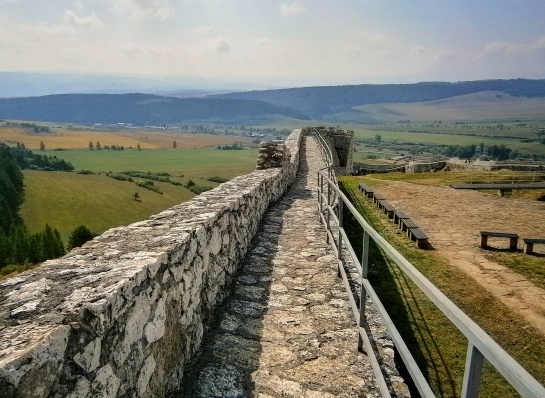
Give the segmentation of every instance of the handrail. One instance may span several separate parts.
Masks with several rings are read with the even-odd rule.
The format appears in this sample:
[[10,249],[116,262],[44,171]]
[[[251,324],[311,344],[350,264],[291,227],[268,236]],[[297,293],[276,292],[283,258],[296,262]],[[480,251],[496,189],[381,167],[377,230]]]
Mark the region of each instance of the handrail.
[[[545,398],[545,388],[540,384],[481,328],[454,304],[376,231],[370,226],[338,187],[335,181],[329,178],[323,171],[318,171],[318,177],[320,210],[326,210],[327,220],[321,212],[320,216],[328,231],[328,235],[339,260],[339,266],[342,266],[344,249],[350,246],[342,224],[344,207],[348,209],[364,231],[364,245],[362,263],[353,255],[349,256],[357,263],[356,267],[361,281],[360,314],[355,314],[360,327],[360,341],[366,338],[364,329],[365,323],[363,312],[367,301],[367,293],[381,315],[399,352],[421,395],[425,397],[433,397],[434,395],[409,351],[379,300],[367,278],[367,258],[369,250],[369,239],[373,240],[384,252],[427,296],[467,338],[468,346],[462,392],[462,398],[471,398],[478,397],[483,360],[487,359],[496,369],[523,397],[534,398]],[[337,215],[330,199],[332,191],[338,200]],[[324,194],[323,183],[326,182],[328,194]],[[336,224],[337,231],[332,231],[332,224]],[[349,295],[353,301],[353,296],[349,290]]]

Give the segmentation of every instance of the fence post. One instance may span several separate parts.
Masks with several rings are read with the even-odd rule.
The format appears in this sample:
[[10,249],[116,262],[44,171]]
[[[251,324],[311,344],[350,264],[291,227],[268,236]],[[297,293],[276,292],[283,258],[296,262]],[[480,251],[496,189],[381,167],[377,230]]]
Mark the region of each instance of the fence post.
[[477,398],[479,394],[479,389],[484,358],[483,354],[469,341],[468,346],[464,376],[461,397],[464,398]]
[[[326,231],[330,231],[330,218],[331,192],[331,188],[330,183],[331,182],[327,181],[327,200],[326,219]],[[329,232],[326,236],[326,242],[329,243]]]
[[323,177],[321,173],[319,171],[318,173],[318,193],[319,199],[318,197],[319,203],[319,210],[320,212],[319,219],[321,223],[321,214],[323,214],[323,199],[322,195],[323,191]]
[[[361,261],[362,271],[360,289],[359,317],[358,325],[363,328],[366,323],[365,311],[366,307],[366,301],[367,295],[365,287],[363,283],[363,279],[367,279],[368,269],[369,238],[368,234],[364,229],[363,234],[363,244],[362,259]],[[358,351],[364,352],[364,343],[360,333],[358,336]]]

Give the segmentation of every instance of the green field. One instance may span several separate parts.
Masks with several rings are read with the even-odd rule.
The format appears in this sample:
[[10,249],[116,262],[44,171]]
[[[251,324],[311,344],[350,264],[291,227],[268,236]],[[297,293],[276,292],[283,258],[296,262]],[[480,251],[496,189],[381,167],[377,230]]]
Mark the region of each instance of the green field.
[[[25,170],[24,174],[25,180],[25,201],[21,210],[21,214],[30,232],[42,231],[46,223],[58,229],[65,243],[72,229],[84,224],[95,233],[101,233],[110,228],[142,220],[161,211],[190,199],[195,195],[185,187],[154,181],[154,185],[162,191],[163,195],[137,186],[135,182],[118,181],[107,176],[103,173],[94,175],[60,172],[35,171]],[[67,150],[65,151],[45,151],[49,155],[54,155],[71,162],[77,170],[90,170],[96,172],[116,172],[132,170],[171,173],[171,180],[187,183],[190,178],[199,186],[214,187],[220,184],[206,180],[215,176],[230,178],[252,172],[255,168],[257,150],[167,150],[111,151]],[[134,192],[139,193],[140,201],[134,201]]]
[[118,151],[104,150],[98,151],[82,150],[44,151],[48,156],[56,156],[72,163],[76,170],[105,171],[119,172],[132,170],[156,172],[167,172],[172,174],[204,178],[217,175],[222,177],[229,178],[250,172],[254,169],[258,153],[256,149],[234,150],[199,149],[189,149],[187,150],[132,150]]

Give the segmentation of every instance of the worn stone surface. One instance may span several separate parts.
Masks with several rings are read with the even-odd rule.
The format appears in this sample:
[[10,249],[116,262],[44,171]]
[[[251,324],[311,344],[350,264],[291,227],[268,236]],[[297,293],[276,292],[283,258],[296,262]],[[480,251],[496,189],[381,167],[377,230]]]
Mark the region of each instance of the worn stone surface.
[[[313,137],[305,137],[302,144],[301,165],[296,183],[281,200],[272,205],[265,217],[246,257],[242,268],[235,281],[232,293],[218,313],[216,322],[205,336],[202,351],[184,376],[184,389],[173,396],[180,397],[364,397],[379,396],[367,356],[357,351],[357,331],[346,293],[336,273],[337,262],[330,246],[325,243],[325,231],[320,223],[317,205],[316,173],[324,164]],[[391,349],[391,341],[382,333],[384,344],[376,342],[383,350]],[[406,389],[401,378],[396,376],[396,382]]]
[[[236,178],[187,202],[156,215],[145,221],[110,230],[60,259],[49,261],[31,271],[0,283],[0,396],[5,397],[95,397],[158,397],[179,387],[184,365],[199,347],[205,327],[216,305],[222,301],[267,208],[280,197],[294,180],[299,162],[300,131],[296,130],[286,141],[286,155],[280,168],[256,171],[248,175]],[[259,314],[263,308],[241,304],[240,311]],[[250,289],[246,295],[260,294]]]

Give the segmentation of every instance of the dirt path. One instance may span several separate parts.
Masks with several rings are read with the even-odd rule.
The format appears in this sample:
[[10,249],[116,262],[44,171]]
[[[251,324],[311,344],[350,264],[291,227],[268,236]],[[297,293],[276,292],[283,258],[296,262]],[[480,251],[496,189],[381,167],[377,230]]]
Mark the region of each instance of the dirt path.
[[[480,192],[459,190],[448,187],[427,186],[401,182],[393,182],[378,189],[396,208],[403,211],[426,231],[434,248],[453,265],[475,278],[480,284],[509,307],[519,312],[532,324],[545,334],[545,290],[537,287],[515,272],[486,258],[487,251],[480,248],[480,231],[493,231],[517,233],[521,238],[545,238],[545,202],[514,199],[484,194]],[[508,240],[489,238],[489,245],[498,248],[507,248]],[[535,252],[544,253],[545,247],[536,245]],[[519,239],[519,249],[522,249],[522,239]]]

